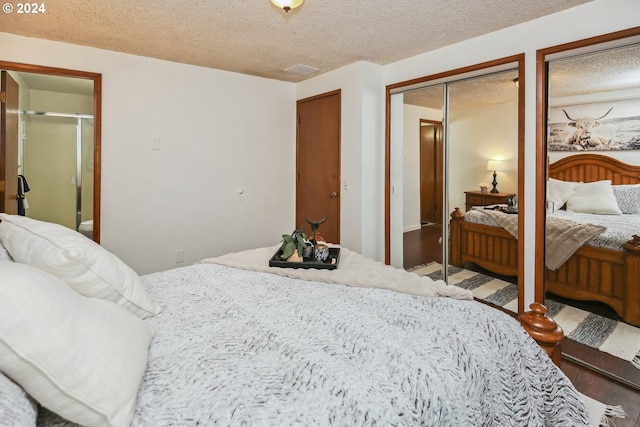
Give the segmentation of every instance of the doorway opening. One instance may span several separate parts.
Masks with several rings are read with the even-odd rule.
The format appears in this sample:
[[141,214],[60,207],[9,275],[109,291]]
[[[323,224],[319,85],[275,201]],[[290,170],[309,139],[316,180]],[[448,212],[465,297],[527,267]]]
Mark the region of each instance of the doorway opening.
[[[0,163],[12,165],[4,170],[0,167],[0,181],[8,178],[18,171],[18,163],[24,160],[23,155],[30,150],[18,153],[20,139],[18,130],[21,125],[25,140],[30,137],[23,132],[29,127],[19,122],[41,122],[48,120],[51,125],[55,120],[61,125],[64,121],[73,123],[68,129],[72,135],[69,140],[77,141],[76,136],[79,128],[84,146],[91,145],[91,150],[82,150],[81,156],[84,172],[80,172],[80,179],[75,166],[65,181],[65,188],[75,194],[69,227],[78,230],[78,215],[81,223],[93,220],[90,229],[84,234],[91,236],[96,243],[100,243],[101,225],[100,217],[101,169],[101,97],[102,91],[101,74],[81,71],[9,62],[0,60],[0,70],[18,81],[16,98],[20,98],[14,112],[16,116],[15,133],[7,140],[16,150],[3,150],[0,154]],[[63,97],[68,101],[73,97],[77,102],[81,97],[83,108],[72,107],[66,101],[62,104],[70,108],[53,108],[50,102],[44,100]],[[75,117],[58,117],[41,113],[29,114],[34,111],[51,111],[70,114]],[[73,144],[75,149],[71,155],[74,162],[78,157],[77,145]],[[32,192],[25,195],[34,197],[35,188],[30,180]],[[58,206],[58,201],[51,201],[48,207]],[[82,117],[78,127],[78,111]],[[31,202],[36,202],[35,198],[31,197]],[[27,170],[28,166],[21,163]],[[81,202],[81,208],[76,206]]]

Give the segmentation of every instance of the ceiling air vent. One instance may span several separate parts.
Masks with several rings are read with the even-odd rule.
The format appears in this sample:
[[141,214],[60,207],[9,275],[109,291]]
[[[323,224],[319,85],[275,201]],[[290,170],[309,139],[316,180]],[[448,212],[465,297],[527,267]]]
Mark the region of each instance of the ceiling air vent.
[[299,75],[309,75],[315,73],[319,71],[319,70],[320,69],[309,66],[300,64],[296,64],[296,65],[290,67],[284,70],[284,71]]

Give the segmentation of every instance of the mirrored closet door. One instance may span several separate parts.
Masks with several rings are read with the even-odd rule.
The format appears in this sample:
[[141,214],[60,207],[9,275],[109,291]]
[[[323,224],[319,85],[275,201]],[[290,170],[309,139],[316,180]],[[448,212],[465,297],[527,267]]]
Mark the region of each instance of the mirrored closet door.
[[[449,76],[390,87],[389,94],[388,201],[388,260],[392,265],[447,280],[452,284],[471,287],[491,282],[484,296],[493,295],[493,302],[518,312],[519,243],[519,217],[517,201],[520,193],[520,152],[522,137],[520,125],[521,102],[519,82],[519,61],[511,59],[455,72]],[[461,221],[478,223],[472,227],[483,228],[486,221],[501,235],[506,232],[503,242],[493,235],[458,233],[450,224],[452,212],[465,218]],[[505,231],[492,217],[500,215],[508,217],[512,234]],[[480,239],[480,244],[472,249],[465,239]],[[460,283],[476,273],[475,279]]]
[[[537,184],[542,191],[538,196],[539,228],[545,236],[538,236],[537,243],[545,246],[544,264],[539,263],[537,277],[544,279],[536,288],[537,300],[543,300],[568,337],[562,348],[566,357],[614,377],[636,388],[640,388],[640,243],[633,241],[640,228],[640,72],[640,28],[546,49],[539,52],[539,78],[545,90],[545,107],[540,109],[542,128],[538,129],[538,142],[545,164],[541,165],[546,180]],[[571,226],[573,239],[561,238]]]

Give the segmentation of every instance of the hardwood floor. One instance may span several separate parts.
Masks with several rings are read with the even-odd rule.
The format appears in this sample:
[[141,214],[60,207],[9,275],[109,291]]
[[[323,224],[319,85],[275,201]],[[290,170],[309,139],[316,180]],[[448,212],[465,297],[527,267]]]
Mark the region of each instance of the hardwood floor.
[[[626,419],[613,418],[612,420],[616,427],[625,427],[640,426],[640,369],[635,368],[628,362],[565,338],[562,343],[563,357],[561,363],[561,369],[579,391],[588,396],[605,404],[622,406],[627,414]],[[442,262],[442,246],[440,240],[442,233],[441,224],[431,224],[414,231],[404,233],[404,265],[405,269],[432,262]],[[607,315],[606,309],[597,310],[601,315]],[[606,371],[609,375],[604,375],[601,371]]]
[[405,269],[419,265],[426,264],[430,262],[435,262],[442,263],[442,245],[441,241],[442,233],[442,224],[430,224],[428,225],[423,225],[419,230],[411,231],[404,233],[403,242],[403,265]]

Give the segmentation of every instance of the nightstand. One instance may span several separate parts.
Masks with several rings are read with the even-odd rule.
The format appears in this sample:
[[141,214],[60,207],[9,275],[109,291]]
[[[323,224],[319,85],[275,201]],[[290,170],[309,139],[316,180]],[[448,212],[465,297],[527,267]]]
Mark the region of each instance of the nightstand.
[[507,204],[507,199],[511,197],[515,197],[515,193],[492,193],[488,192],[484,193],[480,191],[465,191],[466,198],[465,207],[466,211],[468,211],[474,206],[484,206],[498,204]]

